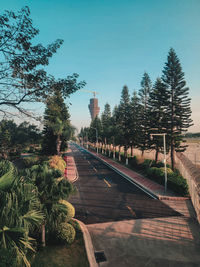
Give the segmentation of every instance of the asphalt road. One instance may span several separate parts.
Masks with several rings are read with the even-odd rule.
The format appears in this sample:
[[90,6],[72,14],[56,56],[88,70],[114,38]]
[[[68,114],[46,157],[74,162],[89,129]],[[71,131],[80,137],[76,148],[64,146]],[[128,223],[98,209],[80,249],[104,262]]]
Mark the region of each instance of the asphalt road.
[[69,201],[75,206],[76,212],[76,218],[82,221],[86,224],[124,220],[130,219],[153,218],[160,217],[179,216],[180,214],[162,202],[148,195],[134,185],[129,182],[86,151],[74,144],[71,147],[79,175],[79,179],[74,184],[78,190],[77,194],[71,197]]

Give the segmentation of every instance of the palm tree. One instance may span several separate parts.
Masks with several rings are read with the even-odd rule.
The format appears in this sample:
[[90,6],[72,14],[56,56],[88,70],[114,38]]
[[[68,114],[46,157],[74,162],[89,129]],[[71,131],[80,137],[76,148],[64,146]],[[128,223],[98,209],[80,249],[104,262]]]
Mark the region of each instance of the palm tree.
[[52,169],[45,163],[41,165],[33,166],[28,172],[32,179],[34,184],[36,185],[39,193],[39,198],[42,208],[44,215],[44,219],[42,225],[42,229],[41,233],[42,237],[42,246],[46,246],[46,242],[45,238],[46,232],[50,233],[55,230],[60,223],[65,221],[67,213],[67,209],[65,205],[58,202],[62,199],[68,200],[69,194],[75,191],[74,186],[60,175],[62,175],[60,171],[55,169]]
[[7,251],[7,257],[5,258],[1,252],[0,255],[0,261],[3,262],[4,260],[6,266],[12,266],[12,264],[17,264],[17,266],[31,266],[27,258],[27,254],[28,250],[34,251],[32,244],[33,239],[28,235],[33,227],[34,226],[39,226],[43,218],[43,215],[40,211],[39,206],[40,204],[38,200],[37,192],[37,188],[32,184],[26,183],[23,177],[19,177],[19,176],[13,164],[7,161],[1,161],[0,164],[0,233],[0,251],[2,252]]

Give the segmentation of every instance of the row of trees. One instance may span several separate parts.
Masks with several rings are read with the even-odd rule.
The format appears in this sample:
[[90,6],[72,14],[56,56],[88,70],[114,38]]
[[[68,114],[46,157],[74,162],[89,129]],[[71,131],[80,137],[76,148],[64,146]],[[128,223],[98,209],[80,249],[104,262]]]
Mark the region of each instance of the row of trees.
[[122,91],[119,105],[115,106],[111,115],[110,105],[106,104],[103,112],[100,118],[96,117],[91,123],[90,128],[81,128],[80,137],[85,138],[92,142],[96,142],[96,137],[94,128],[97,129],[99,141],[103,143],[123,146],[126,157],[128,147],[136,147],[140,149],[143,154],[146,149],[156,149],[156,162],[158,158],[158,153],[163,151],[163,138],[157,137],[151,140],[151,134],[160,133],[166,133],[166,137],[167,150],[170,150],[172,170],[174,167],[174,151],[183,151],[187,148],[184,144],[184,134],[192,124],[189,93],[189,89],[186,84],[180,62],[174,50],[171,47],[163,71],[162,77],[157,79],[153,85],[152,84],[149,75],[145,72],[142,78],[141,87],[138,93],[135,90],[130,98],[128,86],[124,86]]
[[28,147],[31,153],[32,145],[42,145],[42,153],[48,155],[53,155],[55,154],[60,155],[60,151],[65,149],[67,146],[67,141],[74,138],[76,128],[71,125],[70,119],[70,115],[67,107],[62,96],[61,91],[57,89],[52,95],[48,97],[46,103],[46,107],[44,117],[44,128],[42,132],[38,129],[36,125],[29,124],[28,122],[24,122],[18,125],[12,120],[4,120],[0,121],[0,157],[4,158],[8,158],[10,156],[17,156]]

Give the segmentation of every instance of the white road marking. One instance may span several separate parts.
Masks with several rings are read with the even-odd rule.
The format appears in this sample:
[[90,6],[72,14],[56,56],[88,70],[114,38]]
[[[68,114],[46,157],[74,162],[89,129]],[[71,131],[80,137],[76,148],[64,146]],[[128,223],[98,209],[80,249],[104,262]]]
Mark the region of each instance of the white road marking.
[[103,179],[105,183],[106,183],[108,187],[111,187],[110,183],[105,179]]

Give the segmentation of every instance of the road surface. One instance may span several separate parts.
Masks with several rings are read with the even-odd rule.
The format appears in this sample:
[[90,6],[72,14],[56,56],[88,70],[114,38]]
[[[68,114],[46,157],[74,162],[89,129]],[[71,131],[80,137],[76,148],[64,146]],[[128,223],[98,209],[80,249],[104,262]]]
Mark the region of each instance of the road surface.
[[131,219],[153,218],[160,217],[179,216],[180,214],[162,202],[150,196],[122,177],[85,150],[75,144],[71,144],[71,148],[75,161],[79,175],[79,179],[74,184],[77,188],[78,191],[76,195],[72,196],[69,201],[75,206],[76,214],[76,218],[88,224],[126,220]]

